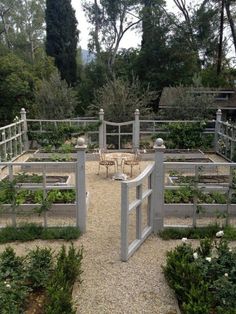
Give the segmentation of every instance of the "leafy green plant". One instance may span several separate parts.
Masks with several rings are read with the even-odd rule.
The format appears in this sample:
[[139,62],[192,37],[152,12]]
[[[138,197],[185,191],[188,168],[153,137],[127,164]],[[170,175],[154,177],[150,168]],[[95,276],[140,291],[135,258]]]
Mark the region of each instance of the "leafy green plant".
[[218,204],[226,204],[227,202],[227,194],[224,194],[219,192],[215,192],[205,193],[200,189],[196,188],[193,186],[189,186],[183,185],[185,186],[181,186],[179,189],[173,190],[165,190],[164,196],[165,202],[166,203],[193,203],[193,199],[195,195],[196,196],[199,204],[200,203],[213,204],[213,203]]
[[[188,314],[193,313],[197,314],[214,313],[234,313],[236,306],[236,251],[229,249],[227,241],[222,238],[218,240],[213,240],[205,239],[200,242],[200,246],[194,249],[186,242],[167,253],[167,260],[166,264],[163,268],[165,276],[169,284],[174,290],[179,301],[183,313]],[[223,235],[222,230],[220,235]]]
[[[203,134],[207,124],[203,121],[201,122],[174,122],[170,123],[165,126],[165,131],[167,132],[164,137],[165,142],[167,147],[171,149],[192,149],[207,148],[212,147],[213,137]],[[154,134],[152,137],[153,141],[160,135]],[[163,135],[160,136],[163,138]]]
[[[170,228],[166,228],[163,230],[159,232],[159,236],[164,240],[175,239],[189,238],[194,239],[199,239],[207,237],[209,238],[213,238],[218,230],[219,230],[219,226],[216,224],[212,224],[214,225],[209,225],[205,227],[189,228],[176,228],[172,227]],[[236,239],[236,232],[234,236],[230,239]],[[225,228],[225,234],[229,234],[228,233]]]
[[23,189],[18,190],[18,185],[13,181],[5,180],[1,185],[0,181],[0,188],[2,185],[2,189],[0,189],[0,204],[4,205],[5,204],[11,204],[16,208],[21,204],[27,203],[28,204],[42,204],[35,210],[41,213],[49,210],[53,202],[54,203],[74,203],[76,196],[75,190],[61,190],[57,189],[51,190],[47,192],[47,196],[45,197],[42,189],[33,190],[29,190]]
[[51,206],[52,206],[52,202],[48,200],[48,197],[44,198],[46,199],[43,199],[40,205],[40,206],[35,207],[34,209],[40,216],[43,213],[45,213],[50,210]]
[[60,251],[57,255],[55,263],[54,261],[51,249],[47,248],[37,248],[30,251],[25,257],[18,257],[12,248],[8,247],[0,254],[0,299],[1,313],[6,314],[21,314],[25,313],[25,307],[27,304],[27,298],[30,292],[40,291],[47,294],[46,303],[44,306],[43,313],[63,313],[67,314],[71,313],[75,313],[72,306],[72,288],[76,279],[80,281],[81,269],[81,264],[83,256],[83,249],[76,250],[73,245],[69,245],[68,253],[63,245]]
[[26,276],[25,276],[28,281],[28,284],[34,288],[45,288],[47,284],[49,278],[53,269],[52,256],[52,252],[50,248],[42,248],[36,247],[36,249],[30,251],[27,256],[27,263],[25,266]]
[[28,294],[29,290],[25,282],[24,270],[23,261],[24,263],[24,258],[16,256],[15,252],[11,247],[7,247],[0,255],[0,303],[1,313],[7,314],[8,313],[23,313],[22,309],[25,299]]
[[45,240],[50,239],[62,239],[67,240],[77,239],[80,235],[80,230],[76,227],[69,226],[67,227],[53,227],[43,228],[42,226],[31,223],[32,224],[25,224],[18,227],[12,227],[10,226],[0,229],[0,243],[6,243],[14,241],[29,241],[37,239],[41,239]]
[[57,257],[56,267],[52,277],[47,287],[47,298],[46,313],[50,314],[54,314],[61,313],[70,314],[75,313],[72,306],[72,301],[71,294],[72,288],[76,278],[80,280],[81,270],[81,263],[83,256],[83,249],[77,250],[74,247],[72,243],[68,250],[68,254],[66,251],[65,246],[62,247]]
[[[49,151],[57,150],[58,149],[63,151],[67,150],[66,152],[67,154],[69,147],[69,145],[65,143],[66,141],[71,140],[74,135],[80,136],[90,131],[97,131],[100,124],[100,122],[93,122],[95,123],[90,123],[86,125],[80,126],[71,126],[68,124],[54,126],[56,125],[52,124],[45,126],[46,130],[42,134],[39,130],[35,131],[29,132],[29,137],[31,140],[35,140],[41,147],[46,148],[44,147],[49,148]],[[71,144],[70,147],[71,149]]]

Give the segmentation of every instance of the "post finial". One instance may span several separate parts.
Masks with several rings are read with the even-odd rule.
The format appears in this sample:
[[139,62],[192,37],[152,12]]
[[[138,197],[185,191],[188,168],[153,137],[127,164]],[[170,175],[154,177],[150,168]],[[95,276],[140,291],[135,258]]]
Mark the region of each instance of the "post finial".
[[155,143],[157,147],[159,147],[163,146],[164,142],[165,141],[161,138],[157,138]]
[[77,146],[84,146],[85,142],[85,139],[83,137],[79,137],[77,140]]
[[156,150],[160,151],[165,150],[164,140],[161,138],[157,138],[156,140],[153,148]]

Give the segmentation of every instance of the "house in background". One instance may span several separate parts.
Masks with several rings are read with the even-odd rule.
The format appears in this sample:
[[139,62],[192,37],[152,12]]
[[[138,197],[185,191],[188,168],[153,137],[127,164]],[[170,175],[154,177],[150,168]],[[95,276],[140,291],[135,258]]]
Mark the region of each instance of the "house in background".
[[[192,93],[200,95],[202,94],[212,96],[214,97],[214,103],[208,108],[216,112],[218,108],[221,109],[225,119],[231,119],[236,120],[236,89],[216,88],[206,88],[202,87],[198,88],[192,87],[180,87],[182,91],[186,91],[186,93]],[[174,105],[176,97],[178,96],[179,91],[179,87],[165,87],[162,92],[159,103],[159,111],[165,115],[165,112],[169,112],[176,109]],[[188,109],[191,110],[190,106]]]

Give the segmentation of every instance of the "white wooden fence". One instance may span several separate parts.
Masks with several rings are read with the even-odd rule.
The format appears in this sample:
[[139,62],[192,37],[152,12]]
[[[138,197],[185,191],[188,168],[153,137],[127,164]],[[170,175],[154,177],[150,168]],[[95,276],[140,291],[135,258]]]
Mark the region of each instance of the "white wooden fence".
[[236,125],[227,121],[222,121],[222,113],[220,109],[217,112],[216,124],[215,129],[215,149],[216,153],[217,153],[226,159],[230,161],[236,161],[236,144],[235,146],[236,140]]
[[[75,162],[19,162],[0,162],[0,169],[1,183],[8,181],[14,185],[6,187],[8,189],[13,189],[13,193],[21,190],[26,191],[39,191],[43,193],[43,200],[46,201],[48,192],[55,190],[60,191],[74,190],[76,198],[68,204],[52,204],[49,209],[42,211],[43,224],[45,227],[54,225],[58,225],[57,221],[60,221],[59,226],[65,226],[72,221],[79,228],[82,233],[86,232],[86,223],[88,200],[88,193],[86,192],[85,171],[85,154],[86,146],[83,139],[79,138],[76,148],[77,152],[77,161]],[[41,206],[43,203],[29,204],[17,203],[17,201],[12,197],[12,204],[1,203],[1,208],[0,215],[2,218],[0,221],[1,225],[4,225],[4,220],[7,224],[11,222],[13,226],[17,226],[17,221],[21,222],[26,217],[34,216],[37,221],[37,214],[34,209]],[[16,182],[15,177],[19,174],[26,174],[30,176],[35,174],[34,169],[38,170],[35,172],[43,178],[39,183],[34,183],[30,182],[26,183]],[[58,183],[54,184],[47,182],[50,175],[52,176],[65,175],[65,172],[68,176],[69,180],[64,184]],[[8,190],[8,194],[11,194],[12,190]],[[1,188],[4,189],[4,184]]]
[[0,161],[3,161],[12,160],[21,154],[28,149],[27,126],[26,117],[26,113],[24,109],[22,109],[21,112],[21,118],[16,117],[14,122],[11,124],[0,128]]
[[[131,256],[144,241],[151,232],[157,233],[166,227],[197,227],[200,225],[206,225],[215,221],[221,217],[226,224],[236,224],[236,197],[232,197],[236,194],[236,163],[202,162],[204,163],[190,162],[164,162],[164,158],[165,147],[162,139],[158,139],[154,147],[155,153],[155,161],[154,165],[149,166],[136,178],[130,181],[121,182],[121,260],[126,261]],[[193,199],[181,204],[169,203],[165,203],[164,198],[165,191],[170,190],[177,190],[181,187],[193,191]],[[192,183],[172,185],[168,179],[171,169],[178,169],[179,175],[187,178],[192,176]],[[222,194],[225,200],[220,204],[213,200],[209,203],[199,201],[199,192],[203,195],[210,195],[212,193],[220,199]],[[216,182],[207,183],[201,182],[201,178],[205,176],[216,178]],[[143,229],[143,212],[148,215],[148,222]],[[135,187],[136,193],[131,191],[132,187]],[[135,210],[137,215],[132,216]],[[136,225],[132,222],[136,219]],[[219,179],[223,179],[222,183]],[[146,181],[148,177],[148,184]]]
[[[192,123],[198,121],[190,120],[179,121],[163,120],[141,120],[139,112],[137,108],[134,113],[134,120],[120,123],[109,122],[104,120],[104,113],[103,109],[100,110],[98,119],[84,118],[86,119],[73,119],[51,120],[27,119],[25,108],[22,108],[20,120],[18,120],[11,124],[0,128],[0,153],[1,161],[13,160],[14,158],[18,156],[29,148],[28,134],[42,134],[48,132],[53,132],[53,128],[69,126],[77,128],[93,127],[95,129],[86,131],[85,138],[88,145],[94,145],[101,148],[129,149],[127,148],[138,149],[140,146],[140,142],[148,139],[152,142],[151,138],[157,133],[159,134],[168,132],[166,126],[170,123]],[[211,121],[211,125],[205,130],[205,133],[215,133],[214,121]]]

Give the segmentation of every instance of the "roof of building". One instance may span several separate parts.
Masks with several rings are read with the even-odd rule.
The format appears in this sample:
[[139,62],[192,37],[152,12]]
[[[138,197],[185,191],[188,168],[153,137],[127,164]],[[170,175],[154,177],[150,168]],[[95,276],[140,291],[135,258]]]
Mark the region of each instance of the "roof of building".
[[213,109],[220,109],[229,110],[236,109],[236,94],[234,89],[218,88],[207,88],[199,87],[201,88],[187,87],[165,87],[162,92],[159,104],[159,108],[165,109],[169,108],[173,108],[174,104],[174,99],[176,98],[180,91],[186,90],[186,93],[204,94],[213,95],[215,96],[215,105]]

